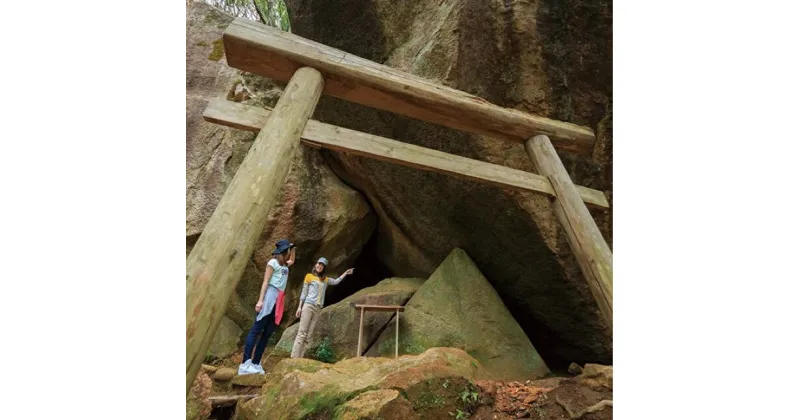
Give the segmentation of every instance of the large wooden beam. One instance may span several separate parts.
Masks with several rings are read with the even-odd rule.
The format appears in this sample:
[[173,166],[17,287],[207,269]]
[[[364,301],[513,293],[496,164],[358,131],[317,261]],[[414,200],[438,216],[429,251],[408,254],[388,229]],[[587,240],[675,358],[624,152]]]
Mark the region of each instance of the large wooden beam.
[[288,173],[306,123],[313,113],[323,88],[323,76],[314,68],[300,68],[291,79],[273,111],[263,126],[187,259],[186,346],[186,384],[187,394],[228,304],[230,296],[235,289]]
[[558,149],[587,154],[591,152],[596,138],[591,129],[573,124],[536,116],[494,105],[481,98],[384,65],[379,64],[274,28],[244,19],[235,19],[226,30],[223,36],[226,59],[229,66],[281,81],[287,81],[297,68],[304,66],[314,67],[323,73],[326,81],[324,93],[353,102],[465,131],[523,143],[527,139],[537,134],[549,135]]
[[590,213],[584,204],[561,161],[547,136],[537,135],[526,142],[525,147],[538,172],[549,179],[555,192],[554,208],[557,218],[564,229],[570,246],[602,314],[609,327],[613,326],[613,298],[612,253]]
[[[313,120],[309,120],[302,135],[303,142],[309,145],[372,158],[415,168],[447,174],[517,190],[538,192],[554,196],[555,192],[546,177],[498,165],[446,153],[365,133],[326,124]],[[203,115],[206,121],[254,132],[259,131],[269,117],[269,110],[219,99],[210,101]],[[578,191],[582,199],[589,205],[605,209],[609,206],[604,194],[600,191],[578,186]]]

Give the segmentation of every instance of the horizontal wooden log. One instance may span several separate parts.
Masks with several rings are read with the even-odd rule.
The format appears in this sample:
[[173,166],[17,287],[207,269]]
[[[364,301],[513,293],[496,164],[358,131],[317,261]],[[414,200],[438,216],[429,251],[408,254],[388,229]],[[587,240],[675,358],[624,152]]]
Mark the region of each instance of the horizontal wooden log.
[[351,306],[358,310],[363,309],[367,311],[390,312],[404,312],[405,307],[397,305],[381,305],[363,304],[351,303]]
[[[517,190],[538,192],[554,196],[555,192],[546,177],[502,166],[446,153],[386,138],[322,123],[314,120],[309,120],[301,137],[304,144],[381,160],[415,168],[447,174]],[[270,110],[219,99],[210,101],[203,115],[206,121],[257,133],[270,115]],[[604,194],[600,191],[578,186],[579,194],[586,204],[601,208],[608,208],[609,204]]]
[[240,401],[247,401],[251,399],[255,398],[259,396],[258,394],[248,394],[244,395],[233,395],[213,396],[209,397],[210,402],[213,407],[217,407],[234,406]]
[[596,139],[592,129],[574,124],[531,115],[523,112],[495,105],[481,98],[384,65],[379,64],[275,28],[244,19],[235,19],[226,30],[223,37],[226,59],[229,66],[281,81],[287,81],[298,67],[309,66],[322,72],[325,78],[325,94],[353,102],[464,131],[523,143],[527,139],[537,134],[547,134],[559,150],[590,154]]

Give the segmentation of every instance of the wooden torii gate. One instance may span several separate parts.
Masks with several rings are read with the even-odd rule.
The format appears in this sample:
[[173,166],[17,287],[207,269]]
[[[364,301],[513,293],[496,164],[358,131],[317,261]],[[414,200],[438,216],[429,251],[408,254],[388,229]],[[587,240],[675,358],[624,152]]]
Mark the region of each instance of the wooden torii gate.
[[[259,133],[187,259],[186,388],[188,392],[275,201],[289,171],[293,157],[301,141],[309,145],[452,175],[514,189],[550,194],[554,210],[606,323],[612,328],[612,255],[586,205],[602,208],[610,206],[602,192],[573,184],[555,149],[585,154],[591,151],[596,139],[590,128],[531,115],[492,104],[483,99],[252,21],[236,18],[224,32],[223,41],[228,65],[288,84],[274,109],[268,110],[223,100],[211,100],[203,115],[207,121]],[[309,120],[322,93],[353,102],[472,133],[523,143],[539,175],[429,149],[369,134]]]

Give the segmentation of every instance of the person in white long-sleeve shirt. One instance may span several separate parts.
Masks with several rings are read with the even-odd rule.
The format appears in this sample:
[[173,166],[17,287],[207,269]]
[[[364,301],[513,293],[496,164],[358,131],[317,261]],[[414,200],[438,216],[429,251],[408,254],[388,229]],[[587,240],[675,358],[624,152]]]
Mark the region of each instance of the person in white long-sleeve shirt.
[[325,293],[328,284],[332,285],[336,285],[342,281],[345,277],[353,273],[353,268],[346,270],[345,273],[337,278],[331,278],[325,275],[325,270],[329,260],[323,257],[318,260],[313,268],[311,273],[308,273],[305,277],[299,305],[296,314],[300,319],[300,323],[297,335],[294,342],[291,357],[296,358],[303,357],[309,338],[313,332],[324,304]]

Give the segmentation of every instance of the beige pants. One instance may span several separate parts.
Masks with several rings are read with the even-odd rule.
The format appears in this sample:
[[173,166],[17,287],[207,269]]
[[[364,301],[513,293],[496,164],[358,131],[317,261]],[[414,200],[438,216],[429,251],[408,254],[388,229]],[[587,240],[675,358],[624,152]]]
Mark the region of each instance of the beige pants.
[[308,341],[313,332],[321,311],[321,307],[313,304],[304,304],[302,309],[298,332],[295,339],[291,355],[291,358],[300,358],[304,355]]

